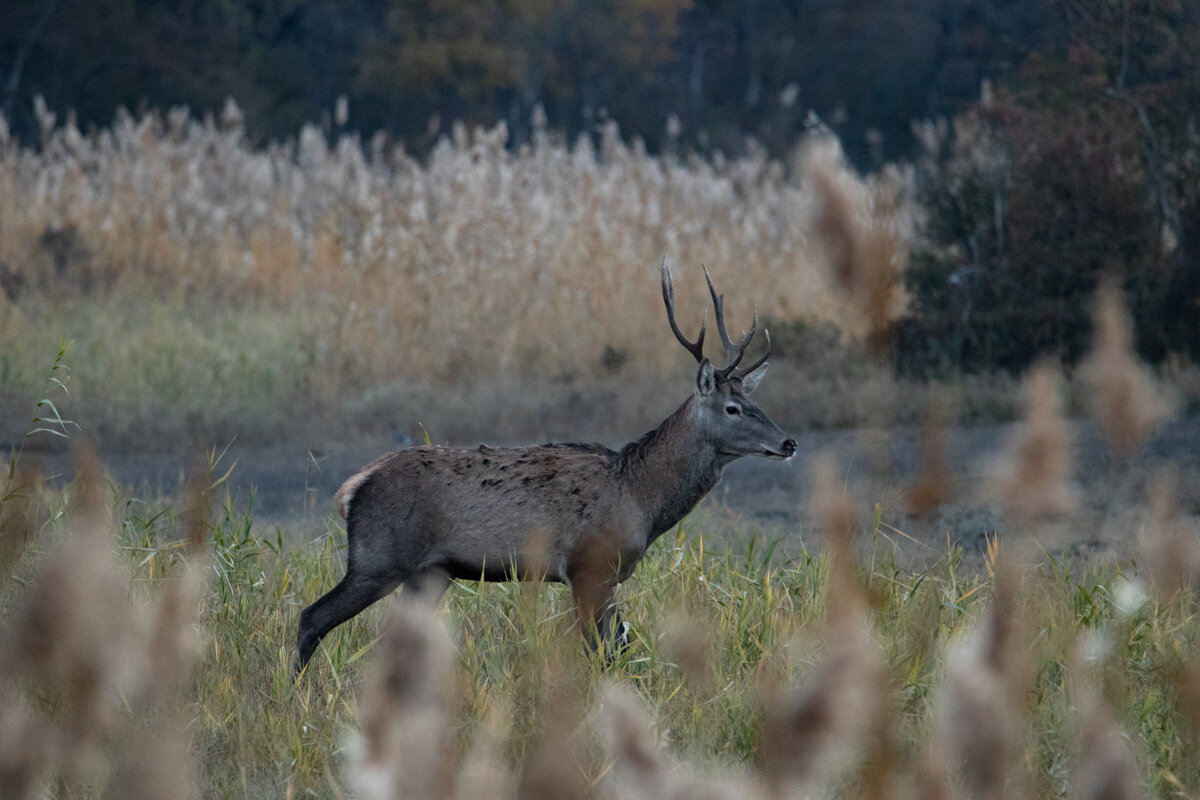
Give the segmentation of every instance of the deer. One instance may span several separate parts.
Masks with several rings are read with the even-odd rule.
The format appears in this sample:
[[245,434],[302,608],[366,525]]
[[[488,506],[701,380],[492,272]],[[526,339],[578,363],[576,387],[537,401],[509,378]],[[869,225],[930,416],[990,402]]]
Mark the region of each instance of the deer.
[[664,258],[661,267],[662,294],[672,334],[699,364],[693,393],[658,427],[616,451],[600,444],[552,443],[521,447],[410,447],[380,457],[344,482],[334,496],[347,528],[347,573],[335,587],[301,612],[293,674],[298,678],[324,636],[399,587],[436,604],[453,580],[538,580],[563,584],[570,590],[587,649],[605,651],[608,661],[630,645],[630,626],[619,617],[614,599],[617,586],[630,577],[652,543],[686,517],[718,482],[726,465],[746,455],[790,460],[798,445],[749,398],[767,371],[771,337],[764,327],[765,351],[748,366],[739,366],[758,328],[757,308],[749,332],[733,342],[726,331],[723,302],[703,268],[726,360],[718,369],[703,353],[708,307],[696,341],[688,340],[676,321],[672,275]]

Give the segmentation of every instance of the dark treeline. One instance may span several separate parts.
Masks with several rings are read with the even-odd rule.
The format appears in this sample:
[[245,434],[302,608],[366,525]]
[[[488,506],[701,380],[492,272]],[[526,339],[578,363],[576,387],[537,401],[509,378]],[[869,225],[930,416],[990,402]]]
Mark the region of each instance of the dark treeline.
[[57,112],[70,111],[83,129],[107,125],[119,105],[135,111],[186,105],[197,115],[217,111],[230,96],[244,109],[246,132],[255,143],[292,136],[310,120],[369,135],[382,130],[420,155],[454,122],[507,125],[513,146],[528,141],[537,119],[572,138],[613,119],[626,137],[639,136],[651,150],[742,151],[748,136],[782,157],[816,116],[839,136],[851,160],[863,170],[897,158],[916,165],[918,199],[928,215],[906,279],[912,302],[896,338],[901,369],[923,374],[995,368],[1020,369],[1044,351],[1074,362],[1088,345],[1090,299],[1100,278],[1111,274],[1125,283],[1143,355],[1157,362],[1177,354],[1200,360],[1200,5],[1190,0],[407,0],[5,0],[0,27],[0,105],[11,129],[23,141],[37,143],[36,96]]
[[258,141],[294,135],[300,125],[332,112],[339,94],[349,98],[349,128],[370,133],[385,129],[418,150],[435,122],[507,123],[515,143],[527,139],[535,106],[543,106],[550,126],[573,136],[607,116],[655,149],[665,142],[669,114],[678,119],[685,146],[737,151],[748,134],[777,152],[793,143],[811,109],[838,132],[858,162],[874,153],[894,157],[911,150],[910,120],[952,114],[977,97],[982,79],[1002,80],[1033,53],[1053,45],[1051,23],[1059,13],[1034,0],[625,0],[250,0],[6,0],[0,32],[0,88],[5,116],[22,135],[35,131],[31,102],[40,93],[52,110],[74,109],[82,126],[107,124],[116,108],[189,106],[198,113],[218,109],[226,97],[234,97],[245,111],[248,130]]

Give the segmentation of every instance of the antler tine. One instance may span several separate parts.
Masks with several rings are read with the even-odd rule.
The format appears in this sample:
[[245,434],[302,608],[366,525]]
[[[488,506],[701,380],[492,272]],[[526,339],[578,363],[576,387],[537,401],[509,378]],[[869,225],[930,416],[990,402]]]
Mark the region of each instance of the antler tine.
[[740,361],[746,348],[754,336],[757,325],[757,308],[750,330],[740,342],[735,344],[728,336],[724,320],[723,295],[717,295],[706,266],[702,265],[715,310],[718,332],[726,351],[727,363],[719,372],[728,376]]
[[764,334],[766,341],[766,346],[763,353],[754,363],[749,366],[734,372],[733,377],[741,378],[753,372],[766,362],[770,354],[770,346],[771,344],[768,330],[764,328]]
[[662,292],[670,326],[676,338],[694,357],[698,363],[704,361],[703,344],[706,331],[707,315],[706,307],[700,332],[696,341],[692,342],[687,339],[680,329],[675,318],[673,289],[670,270],[664,257],[661,266]]

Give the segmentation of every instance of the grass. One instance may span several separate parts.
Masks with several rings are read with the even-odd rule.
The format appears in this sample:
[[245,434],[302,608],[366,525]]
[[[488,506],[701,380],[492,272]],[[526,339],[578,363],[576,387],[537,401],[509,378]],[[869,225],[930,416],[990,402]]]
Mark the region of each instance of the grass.
[[[439,394],[469,389],[506,397],[514,408],[549,387],[619,384],[611,409],[596,416],[594,437],[629,429],[606,418],[634,415],[665,379],[687,380],[663,317],[656,270],[664,256],[675,268],[681,325],[698,327],[705,295],[699,265],[705,262],[728,299],[731,325],[746,327],[755,309],[776,327],[834,321],[843,332],[835,342],[781,342],[777,356],[804,362],[804,377],[789,381],[787,423],[853,426],[872,415],[851,388],[869,371],[840,338],[862,334],[860,314],[842,301],[810,234],[816,209],[803,172],[754,154],[734,159],[651,156],[609,127],[597,147],[585,139],[572,145],[547,132],[530,148],[508,151],[503,128],[457,132],[421,161],[377,143],[346,137],[331,142],[310,126],[284,146],[254,147],[234,128],[153,112],[137,118],[120,112],[110,127],[87,134],[50,120],[40,146],[0,139],[0,370],[0,406],[15,412],[40,384],[45,342],[68,338],[76,355],[75,394],[93,435],[121,442],[140,436],[165,443],[179,430],[237,430],[242,437],[277,438],[309,419],[417,418],[450,435],[462,413],[440,414]],[[889,186],[898,197],[887,230],[904,228],[910,208],[899,171],[859,179],[840,165],[830,180],[853,189],[851,207],[868,206],[869,186]],[[531,423],[499,418],[499,437],[519,438]],[[559,414],[579,420],[568,399]],[[918,415],[919,400],[907,404],[907,419]]]
[[[780,542],[713,551],[705,542],[728,539],[728,533],[691,520],[659,541],[618,597],[634,632],[634,646],[607,670],[584,653],[565,589],[543,585],[459,583],[436,615],[452,634],[454,707],[449,733],[466,764],[476,757],[475,741],[499,736],[504,765],[517,775],[545,743],[540,738],[565,707],[553,692],[572,692],[585,726],[599,726],[610,683],[630,687],[652,721],[652,739],[676,760],[751,786],[764,785],[764,725],[797,689],[820,677],[820,664],[840,647],[830,604],[838,597],[830,557]],[[340,580],[344,534],[336,525],[304,547],[285,544],[296,532],[260,527],[251,511],[222,507],[210,520],[204,553],[182,546],[193,509],[168,499],[148,501],[102,490],[116,520],[103,531],[132,608],[152,609],[192,563],[203,564],[203,588],[184,625],[199,627],[181,691],[153,715],[130,700],[139,690],[119,681],[101,689],[95,724],[111,736],[123,714],[150,728],[171,714],[183,718],[197,796],[345,796],[356,780],[350,761],[386,622],[387,604],[380,604],[332,633],[297,687],[290,680],[291,646],[300,609]],[[1034,797],[1062,797],[1078,778],[1073,771],[1081,686],[1111,702],[1138,764],[1138,778],[1156,796],[1200,788],[1200,761],[1179,700],[1199,636],[1197,597],[1191,587],[1170,598],[1147,596],[1142,575],[1111,568],[1072,573],[1065,561],[1022,572],[1023,657],[1033,676],[1021,692],[1024,719],[1018,763],[1027,766]],[[887,681],[883,691],[889,713],[869,725],[888,728],[903,776],[935,735],[946,696],[946,651],[964,646],[995,602],[996,582],[987,572],[960,573],[961,551],[952,549],[930,567],[915,573],[898,568],[891,543],[879,539],[854,572]],[[58,547],[70,558],[78,536],[81,487],[38,495],[38,532],[12,568],[2,593],[4,644],[9,647]],[[103,758],[84,767],[45,757],[29,795],[103,796],[112,792],[123,753],[111,740],[99,748]],[[60,706],[72,697],[66,688],[8,674],[2,691],[22,699],[33,726],[53,740],[70,717]],[[578,763],[586,780],[609,787],[616,756],[600,747]],[[869,777],[858,749],[830,779],[832,786],[860,786]],[[19,743],[0,743],[0,761],[10,762]],[[37,656],[8,650],[7,663]]]
[[[1011,378],[929,388],[898,383],[883,366],[911,211],[899,171],[859,179],[827,148],[793,171],[754,155],[731,161],[651,157],[607,129],[599,149],[546,137],[519,153],[504,149],[503,130],[458,132],[424,162],[349,138],[331,143],[309,128],[291,145],[253,149],[239,131],[175,114],[120,117],[95,135],[50,126],[40,149],[0,140],[0,406],[22,409],[0,434],[15,442],[71,432],[61,410],[107,442],[228,441],[231,427],[311,442],[316,428],[421,420],[449,439],[613,438],[664,416],[663,381],[691,382],[666,334],[654,273],[664,253],[677,268],[679,306],[700,309],[699,261],[707,261],[740,321],[754,300],[780,327],[778,367],[757,397],[783,426],[865,424],[881,435],[940,399],[952,412],[930,412],[918,493],[883,487],[890,500],[851,497],[830,460],[815,470],[813,528],[756,539],[733,523],[693,518],[659,540],[618,595],[634,644],[609,668],[585,654],[566,592],[556,586],[458,583],[436,612],[382,603],[332,632],[297,685],[289,671],[299,612],[341,579],[344,532],[331,517],[277,527],[245,507],[212,505],[222,486],[214,456],[196,468],[187,496],[132,498],[81,450],[77,481],[57,489],[32,474],[15,446],[0,505],[0,795],[18,797],[388,797],[399,780],[413,797],[640,796],[1084,797],[1193,796],[1200,791],[1200,653],[1195,539],[1165,479],[1147,504],[1129,492],[1138,561],[1102,564],[1021,548],[1052,517],[1078,514],[1057,372],[1042,365],[1026,381],[1023,413]],[[905,538],[887,538],[890,508],[936,508],[950,482],[937,426],[963,415],[1000,416],[1025,416],[985,483],[1013,528],[969,563],[959,547],[910,559]],[[1068,410],[1090,410],[1115,453],[1134,454],[1173,407],[1130,351],[1130,329],[1116,292],[1097,301],[1098,339],[1087,370],[1067,386]],[[1195,368],[1176,365],[1176,384],[1195,388]],[[28,424],[30,398],[45,398]]]

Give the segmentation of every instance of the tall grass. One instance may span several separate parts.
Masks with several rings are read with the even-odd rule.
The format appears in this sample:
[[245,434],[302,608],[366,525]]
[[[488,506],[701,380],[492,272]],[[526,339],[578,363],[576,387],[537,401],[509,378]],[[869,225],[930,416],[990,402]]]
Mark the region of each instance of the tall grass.
[[[31,390],[42,356],[37,343],[68,334],[78,355],[78,398],[99,416],[128,416],[152,428],[156,416],[257,413],[288,407],[368,414],[387,396],[410,398],[413,385],[527,382],[640,377],[646,381],[683,373],[663,318],[655,270],[665,256],[676,268],[681,313],[698,315],[705,295],[698,265],[705,263],[729,297],[731,324],[747,326],[754,308],[770,320],[837,321],[854,336],[870,327],[840,300],[824,267],[825,253],[809,244],[818,209],[804,173],[753,149],[739,158],[649,155],[640,144],[623,142],[614,124],[571,144],[545,129],[521,150],[507,150],[505,128],[456,130],[419,160],[381,135],[367,141],[306,126],[293,141],[260,146],[246,140],[236,105],[218,119],[194,120],[182,109],[136,117],[121,111],[108,128],[85,133],[41,106],[42,141],[24,144],[9,137],[0,120],[0,261],[6,281],[0,295],[0,394]],[[901,236],[912,213],[903,172],[894,169],[869,180],[885,187]],[[826,346],[807,355],[828,359]]]
[[287,532],[261,528],[250,512],[220,507],[207,523],[208,545],[200,551],[181,546],[196,509],[112,494],[98,483],[41,495],[45,521],[3,584],[3,656],[5,711],[0,763],[6,797],[164,796],[130,787],[130,765],[153,765],[174,796],[480,796],[517,796],[551,784],[561,796],[795,796],[849,792],[878,797],[929,796],[913,788],[934,782],[955,796],[1064,796],[1101,778],[1117,759],[1134,786],[1154,796],[1200,789],[1200,763],[1184,697],[1196,692],[1197,602],[1194,579],[1170,596],[1145,593],[1139,574],[1109,567],[1072,573],[1063,561],[999,578],[960,570],[962,552],[952,549],[919,573],[897,567],[891,545],[877,537],[868,561],[755,545],[732,550],[710,549],[728,534],[698,519],[660,540],[619,596],[636,642],[610,671],[585,655],[565,590],[544,585],[459,584],[439,612],[382,603],[346,625],[324,643],[304,680],[293,687],[288,670],[298,611],[340,577],[342,533],[333,528],[305,548],[283,547]]

